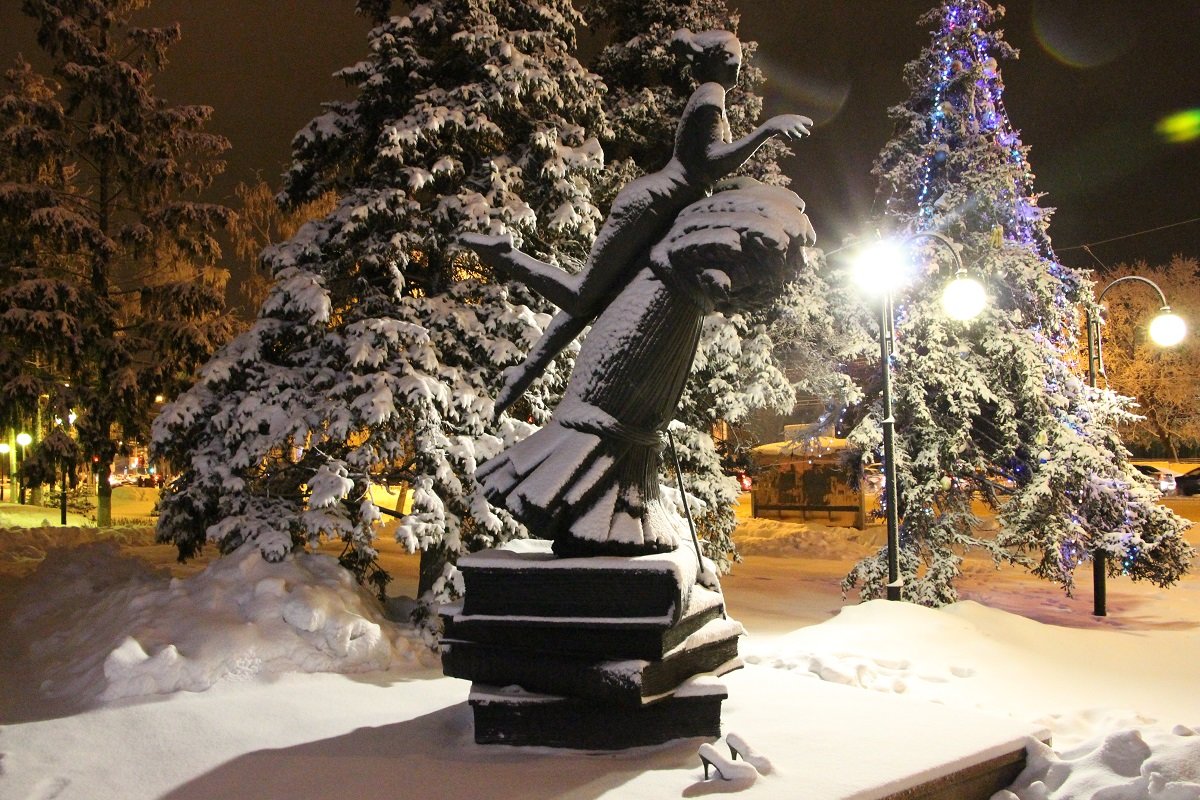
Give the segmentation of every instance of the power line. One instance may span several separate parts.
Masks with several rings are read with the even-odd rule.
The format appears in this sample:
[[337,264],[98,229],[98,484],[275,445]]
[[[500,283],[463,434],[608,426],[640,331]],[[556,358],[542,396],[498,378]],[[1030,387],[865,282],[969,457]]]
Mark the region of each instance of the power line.
[[1071,250],[1082,249],[1086,251],[1090,246],[1104,244],[1134,237],[1200,221],[1200,216],[1189,219],[1172,223],[1132,233],[1106,239],[1079,245],[1067,247],[1055,247],[1056,252],[1062,252]]

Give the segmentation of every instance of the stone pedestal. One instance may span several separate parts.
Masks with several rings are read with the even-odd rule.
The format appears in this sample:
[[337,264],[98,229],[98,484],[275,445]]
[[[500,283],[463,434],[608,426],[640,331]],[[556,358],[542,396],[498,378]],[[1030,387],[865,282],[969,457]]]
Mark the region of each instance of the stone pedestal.
[[716,677],[738,667],[737,638],[744,632],[740,624],[725,618],[721,594],[696,585],[695,552],[685,548],[671,554],[625,558],[557,559],[549,551],[549,542],[527,541],[467,556],[458,563],[466,583],[464,604],[443,611],[442,669],[446,675],[470,680],[476,742],[590,749],[619,749],[696,736],[720,736],[720,706],[727,693]]

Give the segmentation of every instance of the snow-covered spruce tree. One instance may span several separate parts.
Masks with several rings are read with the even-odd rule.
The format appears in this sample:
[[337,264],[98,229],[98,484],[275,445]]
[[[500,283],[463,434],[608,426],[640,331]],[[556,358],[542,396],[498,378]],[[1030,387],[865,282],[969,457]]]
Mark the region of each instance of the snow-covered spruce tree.
[[176,543],[185,558],[211,540],[224,552],[246,543],[272,561],[322,537],[346,541],[344,563],[364,574],[374,558],[373,526],[381,514],[367,491],[373,483],[407,484],[414,491],[411,513],[402,518],[397,537],[422,555],[420,590],[424,607],[457,593],[456,555],[494,544],[521,532],[512,518],[489,507],[474,477],[475,466],[548,417],[551,394],[562,389],[562,367],[555,365],[513,413],[493,423],[493,398],[504,368],[519,362],[550,317],[522,290],[493,281],[456,242],[462,232],[511,233],[520,246],[554,262],[586,255],[601,219],[590,189],[601,168],[602,84],[572,57],[577,16],[566,1],[436,0],[389,19],[387,3],[359,4],[374,21],[367,58],[340,73],[358,91],[355,100],[332,104],[296,136],[282,199],[302,203],[335,188],[342,196],[333,212],[304,226],[288,241],[266,252],[275,282],[255,324],[204,367],[198,383],[163,412],[155,426],[155,447],[171,457],[181,475],[162,500],[159,538]]
[[[53,67],[54,79],[40,76],[23,60],[7,73],[7,91],[0,103],[3,142],[0,184],[0,246],[4,277],[0,298],[0,414],[10,422],[35,420],[39,405],[47,422],[77,414],[73,430],[84,458],[94,463],[99,474],[97,520],[104,526],[111,520],[110,465],[122,444],[145,438],[156,396],[178,392],[196,366],[233,332],[224,308],[215,231],[229,219],[229,209],[192,200],[224,166],[218,157],[229,146],[224,138],[203,131],[212,110],[204,106],[172,106],[153,94],[154,76],[165,66],[167,49],[181,37],[179,27],[136,27],[132,17],[149,3],[126,0],[26,0],[21,7],[36,27],[38,41]],[[63,461],[64,449],[44,461]],[[164,256],[174,262],[171,270],[162,270]]]
[[[797,390],[815,393],[835,404],[845,402],[855,391],[850,381],[835,370],[843,355],[870,344],[852,318],[838,310],[854,308],[828,280],[823,261],[814,250],[813,265],[775,306],[758,315],[711,315],[706,321],[693,370],[676,418],[686,426],[674,435],[688,493],[703,509],[696,516],[707,554],[725,569],[737,554],[731,538],[738,487],[735,478],[724,474],[713,436],[714,427],[723,422],[737,424],[757,409],[770,408],[786,413],[794,407]],[[603,141],[608,167],[606,197],[634,178],[660,168],[670,159],[676,124],[695,85],[688,64],[672,41],[680,28],[698,32],[714,29],[737,31],[738,17],[722,0],[593,1],[582,6],[591,23],[611,33],[610,43],[601,50],[592,67],[606,80],[611,134]],[[726,108],[734,138],[745,134],[758,123],[763,101],[756,91],[764,79],[753,63],[754,42],[743,42],[744,60],[738,85],[727,94]],[[761,148],[741,171],[769,184],[786,185],[777,161],[791,152],[781,139],[772,139]],[[664,484],[676,486],[670,457],[664,459]],[[790,381],[781,363],[790,360],[801,366]]]
[[[934,29],[930,45],[906,69],[910,100],[892,110],[897,130],[874,166],[887,204],[881,226],[900,236],[919,231],[940,231],[957,242],[962,260],[986,284],[990,305],[971,324],[950,321],[940,309],[941,280],[926,273],[896,295],[896,341],[893,363],[900,529],[900,563],[905,599],[930,605],[953,602],[963,553],[972,547],[989,551],[997,561],[1019,562],[1071,592],[1074,570],[1097,547],[1108,553],[1110,571],[1168,586],[1187,568],[1190,551],[1180,535],[1186,524],[1156,501],[1156,492],[1132,470],[1114,427],[1129,416],[1125,399],[1089,390],[1074,357],[1082,305],[1093,303],[1088,275],[1057,263],[1047,235],[1048,211],[1039,207],[1026,150],[1006,115],[998,60],[1016,55],[995,26],[1002,12],[979,0],[945,2],[920,20]],[[885,550],[858,563],[843,583],[846,591],[861,583],[863,597],[880,596],[887,581]],[[1000,531],[992,538],[979,535],[971,501],[976,497],[999,510]],[[869,450],[879,446],[878,418],[869,418],[852,436]],[[918,262],[947,261],[941,246],[929,248]]]

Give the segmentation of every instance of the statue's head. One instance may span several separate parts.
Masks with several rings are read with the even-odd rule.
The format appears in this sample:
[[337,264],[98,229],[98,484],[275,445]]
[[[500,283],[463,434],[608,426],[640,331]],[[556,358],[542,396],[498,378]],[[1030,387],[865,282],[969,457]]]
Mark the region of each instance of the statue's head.
[[679,29],[672,37],[672,46],[691,62],[693,75],[700,83],[715,82],[729,89],[736,85],[743,56],[741,43],[734,34],[723,30],[712,30],[699,33],[694,33],[686,29]]
[[765,185],[747,177],[729,180],[723,189],[688,206],[677,216],[671,229],[651,251],[651,260],[683,284],[693,286],[692,297],[705,309],[734,314],[759,311],[778,301],[787,282],[795,279],[797,270],[808,265],[807,248],[815,243],[815,234],[804,210],[806,205],[796,194],[785,188]]

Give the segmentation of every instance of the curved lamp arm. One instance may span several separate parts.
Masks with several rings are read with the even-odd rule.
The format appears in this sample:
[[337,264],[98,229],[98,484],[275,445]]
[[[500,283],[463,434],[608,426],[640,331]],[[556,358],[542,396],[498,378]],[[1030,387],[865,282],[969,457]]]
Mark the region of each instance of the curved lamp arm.
[[[1104,375],[1100,321],[1090,306],[1085,311],[1087,325],[1089,365],[1089,381],[1091,386],[1096,387],[1097,374]],[[1128,275],[1117,278],[1107,285],[1096,298],[1097,309],[1109,291],[1119,284],[1130,281],[1135,281],[1149,286],[1157,293],[1161,303],[1160,316],[1165,315],[1174,316],[1163,291],[1154,281],[1139,275]],[[1176,344],[1178,339],[1166,344]]]
[[919,231],[906,237],[906,241],[913,241],[922,238],[928,238],[937,241],[946,246],[954,260],[956,268],[956,272],[964,272],[965,268],[953,241],[948,236],[936,231]]
[[1149,286],[1155,290],[1159,296],[1163,307],[1169,308],[1165,295],[1161,289],[1156,283],[1149,279],[1138,275],[1129,275],[1120,277],[1112,281],[1100,294],[1097,298],[1097,305],[1099,305],[1110,290],[1119,284],[1129,281],[1135,281],[1143,283]]

